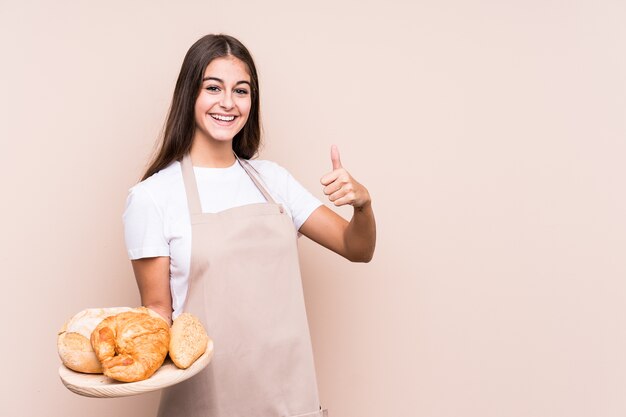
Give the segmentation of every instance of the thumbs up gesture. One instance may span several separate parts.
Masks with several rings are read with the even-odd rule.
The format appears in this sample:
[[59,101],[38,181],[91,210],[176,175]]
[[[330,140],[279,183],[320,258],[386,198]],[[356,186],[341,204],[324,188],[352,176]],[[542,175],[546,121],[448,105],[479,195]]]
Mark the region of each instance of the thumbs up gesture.
[[338,147],[332,144],[331,151],[332,171],[321,178],[321,183],[324,187],[323,192],[335,206],[351,205],[355,208],[361,208],[369,204],[371,200],[369,193],[366,188],[355,180],[342,165],[341,162]]

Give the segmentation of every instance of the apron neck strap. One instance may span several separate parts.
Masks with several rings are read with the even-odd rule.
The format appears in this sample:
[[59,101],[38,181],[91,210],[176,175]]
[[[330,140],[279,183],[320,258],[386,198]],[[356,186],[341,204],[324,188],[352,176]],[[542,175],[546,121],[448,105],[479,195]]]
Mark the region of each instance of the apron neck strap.
[[257,176],[258,172],[252,167],[248,161],[240,159],[235,153],[236,158],[244,170],[248,175],[265,198],[267,202],[272,204],[276,204],[275,200],[274,200],[269,192],[262,182]]
[[182,157],[181,166],[182,174],[187,198],[188,206],[190,214],[201,214],[202,212],[198,189],[195,175],[189,152]]
[[[197,182],[189,152],[182,157],[181,166],[182,173],[190,214],[201,214],[202,212]],[[245,160],[240,159],[235,153],[236,159],[253,182],[268,202],[272,204],[277,204],[261,181],[255,174],[256,170]]]

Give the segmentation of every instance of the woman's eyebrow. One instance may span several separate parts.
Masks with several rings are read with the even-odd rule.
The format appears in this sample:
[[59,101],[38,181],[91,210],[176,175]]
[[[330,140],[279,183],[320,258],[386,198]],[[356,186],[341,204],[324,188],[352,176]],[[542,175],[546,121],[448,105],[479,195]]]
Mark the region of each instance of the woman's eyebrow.
[[[202,81],[212,80],[217,81],[223,84],[224,84],[224,81],[222,79],[215,77],[204,77]],[[249,85],[250,86],[251,86],[250,82],[243,80],[239,81],[234,85],[238,85],[244,83]]]

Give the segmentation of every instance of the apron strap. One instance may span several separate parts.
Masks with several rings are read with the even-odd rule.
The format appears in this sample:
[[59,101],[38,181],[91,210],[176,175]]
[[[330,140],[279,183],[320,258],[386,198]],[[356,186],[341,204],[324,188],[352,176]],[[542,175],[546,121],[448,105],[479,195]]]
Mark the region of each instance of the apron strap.
[[[196,178],[189,152],[182,158],[181,165],[182,175],[183,177],[189,210],[191,215],[202,214],[202,211]],[[276,203],[267,189],[262,182],[252,171],[257,171],[246,160],[242,160],[235,154],[237,160],[258,189],[269,203],[276,204]]]
[[189,211],[191,215],[197,214],[201,214],[202,212],[198,189],[195,175],[189,153],[184,155],[181,164],[182,174],[186,192]]
[[269,192],[260,179],[256,176],[257,171],[252,167],[248,161],[240,159],[235,153],[235,156],[245,171],[265,198],[267,202],[272,204],[276,204],[275,200],[274,200]]

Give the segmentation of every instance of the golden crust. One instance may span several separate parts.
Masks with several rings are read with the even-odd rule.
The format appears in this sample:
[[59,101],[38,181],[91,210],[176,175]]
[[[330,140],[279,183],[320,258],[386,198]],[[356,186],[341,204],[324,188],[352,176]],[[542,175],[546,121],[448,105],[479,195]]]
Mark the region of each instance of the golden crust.
[[91,345],[102,365],[103,373],[111,378],[125,382],[132,382],[147,379],[161,366],[167,354],[170,336],[168,323],[163,319],[155,317],[148,312],[130,311],[106,318],[95,328],[91,335]]

